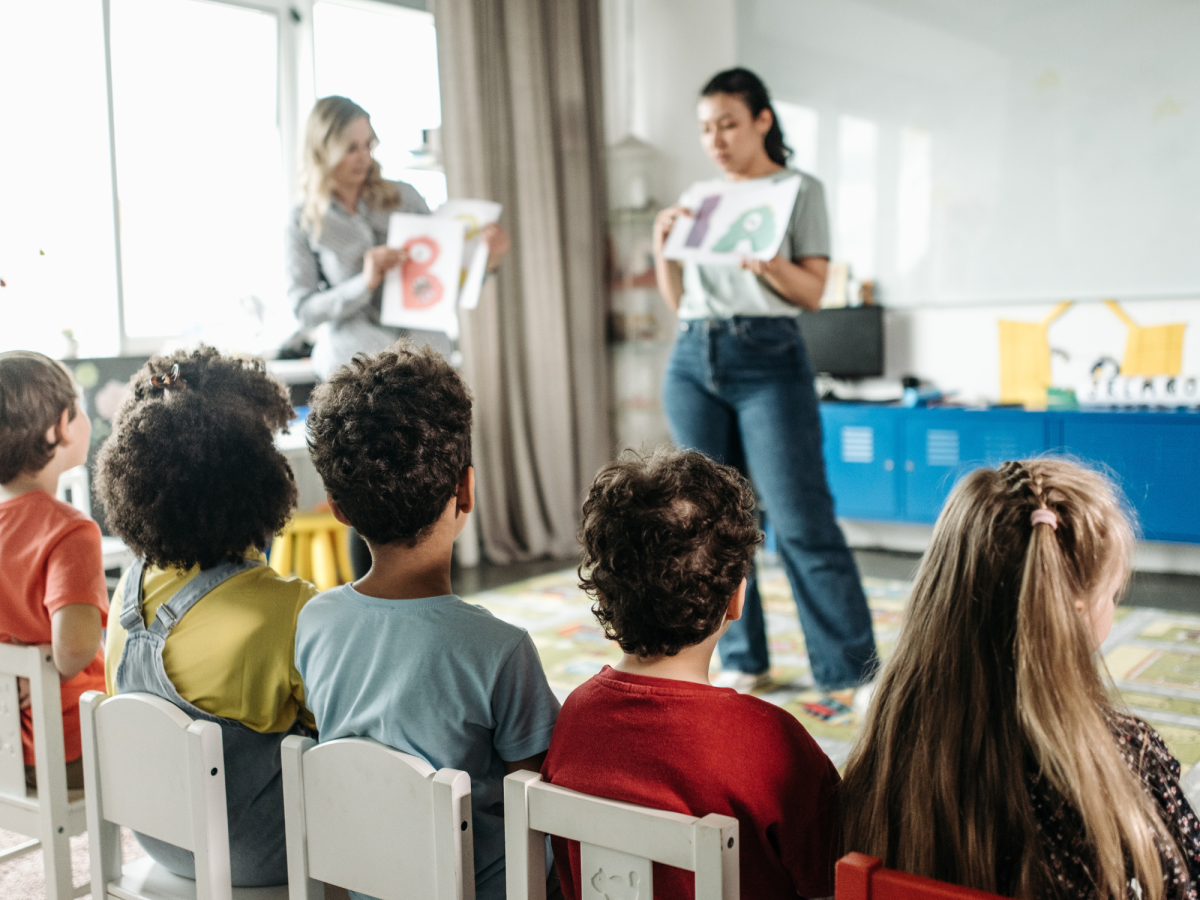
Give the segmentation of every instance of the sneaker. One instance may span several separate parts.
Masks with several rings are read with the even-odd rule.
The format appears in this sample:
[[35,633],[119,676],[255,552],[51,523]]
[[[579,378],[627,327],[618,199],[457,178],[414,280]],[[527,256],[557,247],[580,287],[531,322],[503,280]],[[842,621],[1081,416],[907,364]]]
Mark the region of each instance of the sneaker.
[[743,672],[736,670],[724,670],[711,679],[712,686],[724,688],[731,688],[743,694],[751,693],[769,686],[772,682],[769,672],[764,672],[756,674]]

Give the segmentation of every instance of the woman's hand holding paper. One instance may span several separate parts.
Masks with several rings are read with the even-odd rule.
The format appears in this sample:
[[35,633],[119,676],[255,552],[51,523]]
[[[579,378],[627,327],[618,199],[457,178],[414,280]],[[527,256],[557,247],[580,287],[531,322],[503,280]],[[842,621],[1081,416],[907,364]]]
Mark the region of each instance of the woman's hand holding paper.
[[364,253],[363,273],[368,289],[373,291],[378,287],[387,271],[403,263],[407,257],[403,249],[384,246],[376,246]]

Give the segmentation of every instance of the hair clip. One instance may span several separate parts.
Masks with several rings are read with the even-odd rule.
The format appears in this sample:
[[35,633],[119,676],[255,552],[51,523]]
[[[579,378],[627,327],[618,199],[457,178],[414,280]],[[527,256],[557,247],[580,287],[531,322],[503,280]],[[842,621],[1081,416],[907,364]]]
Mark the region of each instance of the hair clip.
[[1045,524],[1050,526],[1053,530],[1057,531],[1057,517],[1054,511],[1046,508],[1037,508],[1031,514],[1031,522],[1033,526],[1040,524]]
[[159,375],[151,376],[150,381],[151,387],[157,388],[161,388],[165,391],[171,388],[182,387],[186,386],[186,382],[180,374],[179,363],[174,363],[167,375]]

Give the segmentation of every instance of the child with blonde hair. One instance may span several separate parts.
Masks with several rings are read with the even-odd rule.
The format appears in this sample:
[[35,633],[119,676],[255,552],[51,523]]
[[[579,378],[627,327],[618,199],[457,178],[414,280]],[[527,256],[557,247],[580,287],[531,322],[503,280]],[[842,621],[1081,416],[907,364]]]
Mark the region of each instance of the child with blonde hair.
[[1102,673],[1098,650],[1112,626],[1115,602],[1127,579],[1134,536],[1131,521],[1114,486],[1104,476],[1067,460],[1045,458],[974,471],[951,492],[919,570],[896,647],[883,671],[863,729],[847,763],[842,790],[845,848],[879,857],[889,867],[1007,896],[1157,900],[1194,897],[1200,872],[1200,825],[1178,783],[1180,767],[1155,730],[1123,708]]

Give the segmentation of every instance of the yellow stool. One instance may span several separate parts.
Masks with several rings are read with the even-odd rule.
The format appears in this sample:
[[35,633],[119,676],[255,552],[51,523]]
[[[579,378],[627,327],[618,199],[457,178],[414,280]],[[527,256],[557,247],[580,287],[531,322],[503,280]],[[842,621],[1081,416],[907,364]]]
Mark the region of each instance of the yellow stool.
[[347,528],[336,520],[331,512],[311,512],[295,515],[273,541],[270,557],[270,566],[281,576],[296,575],[311,582],[320,590],[326,590],[353,580],[353,571],[350,558]]

